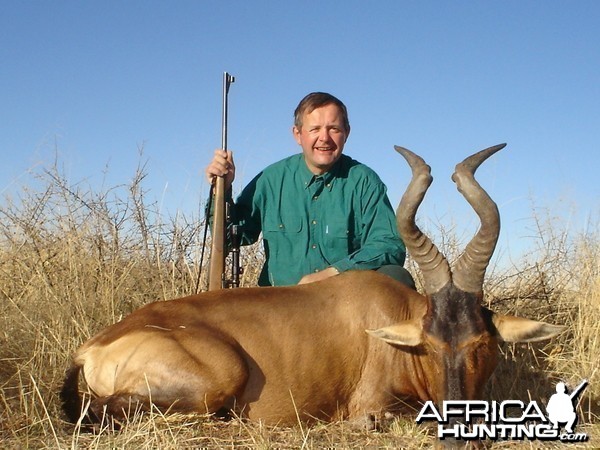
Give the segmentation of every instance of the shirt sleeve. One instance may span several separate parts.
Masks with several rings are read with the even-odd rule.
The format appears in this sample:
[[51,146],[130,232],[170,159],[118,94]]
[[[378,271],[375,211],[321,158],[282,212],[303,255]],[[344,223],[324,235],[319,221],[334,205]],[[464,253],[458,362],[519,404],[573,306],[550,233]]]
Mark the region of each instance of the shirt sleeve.
[[[255,243],[258,239],[261,232],[261,225],[260,212],[257,206],[260,201],[257,192],[257,183],[261,175],[260,173],[246,186],[234,203],[231,188],[227,191],[225,200],[230,210],[231,220],[230,225],[235,223],[239,227],[238,231],[240,234],[240,245],[249,245]],[[205,215],[212,231],[214,208],[214,202],[208,201],[205,210]],[[230,229],[228,226],[227,233],[227,246],[231,245],[229,236]]]
[[362,270],[377,269],[385,265],[403,265],[405,260],[406,252],[405,246],[398,234],[395,215],[387,195],[387,190],[384,184],[378,178],[374,181],[369,177],[359,186],[360,192],[359,198],[361,215],[360,220],[361,231],[360,236],[360,248],[342,259],[332,264],[340,273],[349,270]]

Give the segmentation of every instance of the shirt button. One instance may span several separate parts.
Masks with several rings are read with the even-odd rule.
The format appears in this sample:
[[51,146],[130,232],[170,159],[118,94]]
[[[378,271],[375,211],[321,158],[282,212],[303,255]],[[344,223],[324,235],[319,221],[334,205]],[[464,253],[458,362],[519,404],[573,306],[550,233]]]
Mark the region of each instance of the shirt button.
[[313,198],[313,200],[317,200],[318,199],[318,195],[315,195]]
[[315,225],[317,224],[317,221],[316,220],[312,220],[312,224]]
[[311,248],[314,249],[318,248],[317,247],[316,244],[313,244]]

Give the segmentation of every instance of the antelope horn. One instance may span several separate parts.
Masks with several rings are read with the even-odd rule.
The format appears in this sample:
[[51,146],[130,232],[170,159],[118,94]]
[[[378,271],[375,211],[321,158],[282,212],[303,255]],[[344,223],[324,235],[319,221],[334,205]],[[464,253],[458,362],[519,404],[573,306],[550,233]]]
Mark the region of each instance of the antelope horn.
[[431,169],[421,157],[402,147],[397,146],[393,147],[405,158],[412,170],[412,178],[401,200],[396,213],[398,230],[411,256],[418,265],[423,274],[425,291],[429,294],[435,293],[451,281],[451,274],[449,265],[446,259],[428,237],[422,233],[415,222],[416,213],[433,179],[431,175]]
[[452,179],[456,184],[459,191],[465,198],[480,218],[481,227],[467,246],[455,265],[453,272],[453,279],[455,286],[464,291],[478,294],[482,292],[484,276],[498,239],[500,228],[500,217],[496,204],[474,178],[474,174],[478,167],[489,157],[506,146],[506,144],[500,144],[481,151],[467,158],[456,166]]

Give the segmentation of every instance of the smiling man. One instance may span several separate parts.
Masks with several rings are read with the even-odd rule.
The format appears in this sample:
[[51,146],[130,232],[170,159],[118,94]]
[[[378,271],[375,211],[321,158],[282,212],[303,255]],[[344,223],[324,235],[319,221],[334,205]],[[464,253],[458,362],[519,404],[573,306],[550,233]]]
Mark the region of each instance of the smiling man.
[[[344,104],[331,94],[316,92],[308,95],[300,102],[294,113],[293,136],[303,151],[271,165],[256,176],[244,189],[232,207],[233,222],[239,225],[242,245],[255,243],[262,232],[266,258],[259,280],[259,285],[286,285],[315,282],[349,270],[379,270],[412,287],[414,283],[409,273],[402,267],[405,257],[405,247],[397,232],[394,213],[386,193],[387,189],[375,172],[342,153],[350,132],[350,127],[347,110]],[[211,183],[215,176],[225,176],[227,192],[231,193],[231,185],[235,176],[235,167],[231,151],[217,150],[205,172]]]
[[305,162],[309,170],[315,175],[322,175],[330,170],[340,158],[346,141],[350,132],[350,127],[342,108],[334,103],[330,103],[309,112],[303,107],[304,111],[297,111],[293,133],[297,142],[302,148]]

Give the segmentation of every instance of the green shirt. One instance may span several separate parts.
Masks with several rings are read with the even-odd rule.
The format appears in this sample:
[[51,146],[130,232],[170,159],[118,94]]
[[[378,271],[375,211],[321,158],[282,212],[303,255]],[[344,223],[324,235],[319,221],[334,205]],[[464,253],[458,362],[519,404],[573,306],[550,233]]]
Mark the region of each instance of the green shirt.
[[405,247],[397,232],[395,216],[386,193],[387,189],[376,173],[366,166],[343,154],[330,171],[320,176],[313,175],[307,167],[302,154],[297,154],[271,165],[255,177],[242,192],[234,205],[233,219],[239,226],[242,245],[255,243],[262,231],[266,259],[259,281],[259,285],[294,285],[306,274],[319,271],[331,266],[342,272],[352,269],[376,269],[384,265],[403,265],[405,257]]

